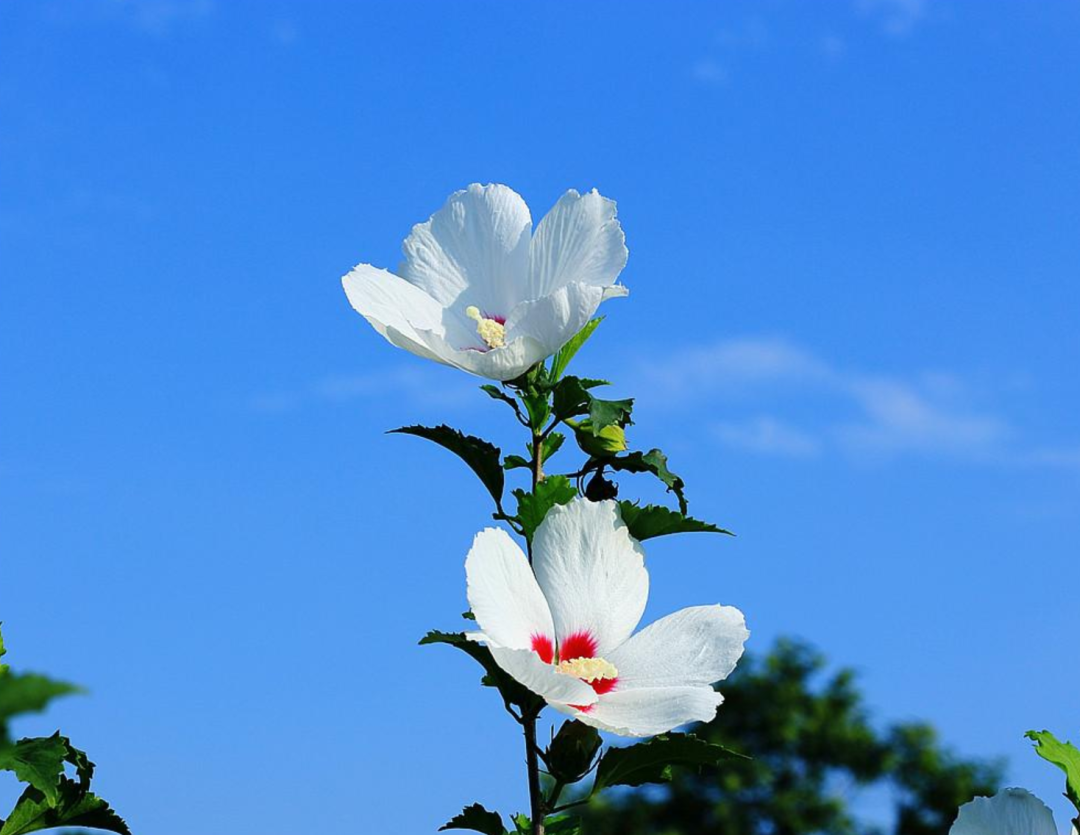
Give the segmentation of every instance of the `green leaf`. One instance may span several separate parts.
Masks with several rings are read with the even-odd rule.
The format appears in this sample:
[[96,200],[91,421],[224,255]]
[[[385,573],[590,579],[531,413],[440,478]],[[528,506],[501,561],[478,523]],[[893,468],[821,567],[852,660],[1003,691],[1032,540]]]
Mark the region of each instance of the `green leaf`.
[[1036,742],[1035,750],[1038,755],[1057,766],[1066,774],[1066,789],[1065,794],[1080,813],[1080,751],[1075,746],[1068,742],[1061,742],[1048,730],[1038,731],[1030,730],[1024,735]]
[[426,427],[417,425],[391,430],[390,433],[410,434],[430,440],[446,448],[461,458],[477,475],[493,497],[497,504],[501,503],[504,485],[504,477],[501,461],[501,451],[490,443],[474,436],[466,435],[445,425],[434,427]]
[[685,532],[709,532],[733,535],[730,531],[720,528],[713,524],[701,521],[665,507],[656,505],[647,505],[643,507],[628,501],[620,501],[621,516],[632,536],[639,541],[659,536]]
[[630,417],[633,406],[633,399],[613,400],[602,400],[590,396],[589,415],[593,435],[598,436],[605,427],[621,427],[634,423]]
[[545,831],[546,835],[579,835],[582,831],[580,819],[568,816],[560,815],[561,816],[550,817],[545,820]]
[[588,413],[592,396],[584,386],[579,378],[573,376],[564,378],[557,383],[553,390],[553,409],[555,417],[561,421]]
[[589,322],[554,355],[550,373],[551,379],[558,380],[565,371],[571,360],[589,338],[599,325],[604,317],[599,317]]
[[58,801],[59,781],[63,774],[65,761],[68,756],[68,741],[57,733],[50,737],[21,739],[13,745],[7,746],[0,750],[0,770],[12,771],[20,781],[27,783],[41,791],[50,804],[54,804]]
[[[4,643],[3,637],[2,630],[0,630],[0,659],[6,654],[6,649]],[[0,675],[3,675],[8,669],[8,665],[0,663]]]
[[685,515],[688,509],[687,503],[683,492],[684,486],[683,480],[668,469],[666,456],[659,449],[653,449],[646,453],[636,452],[623,456],[606,459],[603,461],[614,470],[635,473],[647,472],[653,474],[665,484],[669,492],[675,493],[680,507],[680,512]]
[[541,445],[542,461],[546,462],[560,449],[564,442],[565,438],[563,434],[556,432],[551,432],[543,441]]
[[648,783],[660,783],[671,780],[671,766],[716,766],[724,759],[742,756],[723,747],[688,734],[672,734],[655,737],[648,741],[627,747],[611,748],[603,755],[597,768],[594,792],[617,785],[638,786]]
[[462,812],[453,818],[439,829],[439,831],[454,829],[470,830],[490,835],[505,835],[506,830],[503,825],[501,816],[496,813],[488,811],[478,802],[464,808]]
[[510,470],[518,468],[529,468],[530,464],[524,457],[514,454],[506,455],[502,465],[504,470]]
[[131,835],[127,825],[108,805],[103,799],[88,791],[78,783],[61,776],[58,787],[58,801],[51,804],[43,793],[31,785],[25,790],[7,819],[0,828],[0,835],[20,835],[41,830],[62,827],[84,827],[107,830],[122,835]]
[[468,639],[464,633],[448,633],[434,630],[428,632],[424,638],[419,641],[419,645],[440,644],[447,644],[463,651],[475,660],[483,667],[485,674],[481,680],[482,685],[494,687],[498,690],[508,710],[513,704],[524,710],[530,709],[538,704],[539,697],[520,684],[498,666],[487,647]]
[[0,727],[11,717],[19,714],[42,711],[52,699],[65,695],[82,692],[80,687],[66,682],[54,680],[42,675],[30,673],[22,674],[14,674],[10,672],[0,677]]
[[531,820],[529,816],[523,813],[520,813],[513,815],[512,820],[516,828],[517,835],[531,835],[532,830],[531,825]]
[[535,531],[553,506],[568,504],[577,494],[577,490],[564,475],[553,475],[545,478],[537,483],[534,494],[517,488],[513,493],[518,501],[517,515],[526,537],[530,542]]

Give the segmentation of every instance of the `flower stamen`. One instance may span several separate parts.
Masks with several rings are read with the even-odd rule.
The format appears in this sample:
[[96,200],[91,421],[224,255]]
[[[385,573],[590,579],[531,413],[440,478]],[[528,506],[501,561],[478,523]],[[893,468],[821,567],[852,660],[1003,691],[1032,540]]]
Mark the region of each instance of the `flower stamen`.
[[613,664],[601,658],[593,658],[580,657],[560,662],[556,668],[557,672],[578,678],[585,682],[590,683],[603,679],[614,679],[618,677],[618,671]]
[[476,306],[468,306],[465,311],[467,317],[477,322],[476,330],[479,336],[490,349],[505,347],[505,327],[504,323],[493,317],[483,315]]

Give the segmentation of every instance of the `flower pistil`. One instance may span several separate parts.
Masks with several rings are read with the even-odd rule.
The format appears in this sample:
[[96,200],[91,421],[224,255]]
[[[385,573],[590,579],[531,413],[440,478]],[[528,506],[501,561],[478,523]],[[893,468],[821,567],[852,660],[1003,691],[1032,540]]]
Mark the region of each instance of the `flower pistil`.
[[468,306],[465,311],[466,316],[476,322],[477,333],[489,349],[505,347],[505,322],[499,317],[494,317],[483,315],[477,306]]

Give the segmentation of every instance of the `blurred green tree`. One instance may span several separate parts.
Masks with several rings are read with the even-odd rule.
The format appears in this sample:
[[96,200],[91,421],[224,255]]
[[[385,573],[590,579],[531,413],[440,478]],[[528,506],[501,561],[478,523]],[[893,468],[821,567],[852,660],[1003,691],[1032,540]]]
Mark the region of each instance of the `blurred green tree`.
[[700,774],[678,769],[671,783],[610,797],[600,795],[583,808],[584,834],[597,835],[878,835],[890,831],[881,814],[860,816],[853,806],[853,796],[871,789],[892,803],[893,835],[946,835],[960,805],[979,795],[991,795],[999,788],[1003,763],[963,759],[942,746],[933,727],[923,723],[899,723],[880,729],[872,723],[852,669],[827,673],[825,656],[804,642],[781,639],[765,657],[746,657],[723,687],[726,702],[713,721],[692,729],[700,736],[751,756],[751,760],[728,761],[718,772]]

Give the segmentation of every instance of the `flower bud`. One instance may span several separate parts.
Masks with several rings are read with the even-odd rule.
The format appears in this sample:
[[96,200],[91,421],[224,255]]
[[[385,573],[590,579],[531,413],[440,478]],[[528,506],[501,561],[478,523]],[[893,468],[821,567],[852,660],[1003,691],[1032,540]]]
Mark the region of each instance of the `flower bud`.
[[547,750],[546,761],[552,776],[561,783],[569,784],[579,781],[588,773],[601,746],[601,738],[595,729],[574,719],[563,724]]
[[589,455],[599,458],[609,457],[627,450],[628,446],[624,429],[617,425],[612,424],[602,428],[594,434],[592,420],[586,419],[579,421],[566,421],[574,430],[578,446]]

